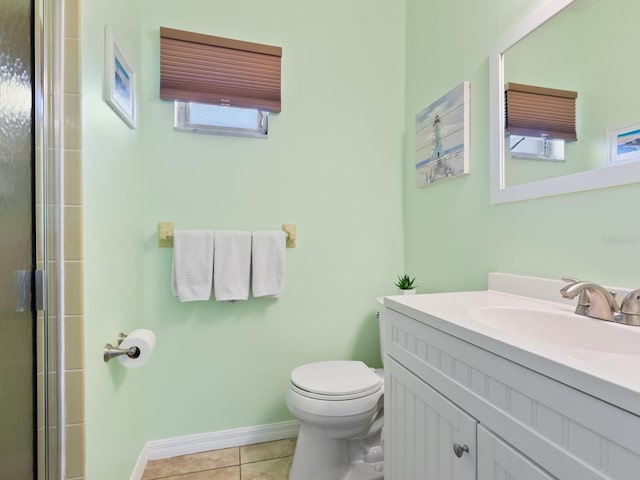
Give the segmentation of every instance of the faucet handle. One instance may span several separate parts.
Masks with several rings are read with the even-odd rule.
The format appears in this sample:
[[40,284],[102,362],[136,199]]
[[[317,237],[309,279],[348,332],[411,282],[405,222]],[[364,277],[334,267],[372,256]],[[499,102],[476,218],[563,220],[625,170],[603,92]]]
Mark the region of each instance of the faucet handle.
[[621,312],[627,315],[640,315],[640,289],[636,289],[628,294],[623,300],[621,304]]
[[580,281],[581,280],[571,277],[561,277],[561,280],[567,283],[579,283]]

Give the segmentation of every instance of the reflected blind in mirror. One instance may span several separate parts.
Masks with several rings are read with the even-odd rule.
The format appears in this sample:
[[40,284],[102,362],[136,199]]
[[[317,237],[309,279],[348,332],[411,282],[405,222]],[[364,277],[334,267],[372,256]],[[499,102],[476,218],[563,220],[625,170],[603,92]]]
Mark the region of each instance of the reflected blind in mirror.
[[576,104],[577,92],[526,85],[515,83],[508,83],[505,93],[506,134],[541,137],[547,137],[553,139],[563,139],[567,141],[577,141],[576,126]]

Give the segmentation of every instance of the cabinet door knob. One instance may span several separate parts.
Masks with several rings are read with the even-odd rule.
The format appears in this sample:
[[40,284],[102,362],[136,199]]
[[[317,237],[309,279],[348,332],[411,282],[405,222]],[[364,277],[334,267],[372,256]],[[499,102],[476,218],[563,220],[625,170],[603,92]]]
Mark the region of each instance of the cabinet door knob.
[[466,452],[468,453],[469,452],[469,448],[466,444],[461,446],[460,444],[454,442],[453,446],[453,450],[456,456],[459,458]]

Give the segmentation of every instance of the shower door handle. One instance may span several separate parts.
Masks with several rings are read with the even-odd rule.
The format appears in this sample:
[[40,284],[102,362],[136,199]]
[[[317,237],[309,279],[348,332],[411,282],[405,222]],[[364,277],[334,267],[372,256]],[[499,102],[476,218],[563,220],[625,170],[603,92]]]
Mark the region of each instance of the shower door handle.
[[[16,312],[32,311],[32,306],[35,307],[35,311],[40,311],[44,309],[44,286],[43,284],[44,278],[42,270],[21,270],[16,272]],[[35,302],[33,302],[34,297],[35,292]]]
[[20,270],[16,272],[16,312],[20,312],[31,311],[32,299],[32,270]]

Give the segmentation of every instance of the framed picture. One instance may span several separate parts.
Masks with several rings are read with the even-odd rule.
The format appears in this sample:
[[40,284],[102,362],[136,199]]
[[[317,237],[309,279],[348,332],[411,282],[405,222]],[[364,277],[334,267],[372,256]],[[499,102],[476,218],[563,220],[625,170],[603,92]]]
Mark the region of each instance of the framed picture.
[[420,188],[469,173],[469,99],[470,85],[468,81],[464,81],[416,115],[415,162],[416,187]]
[[640,123],[613,129],[608,129],[609,158],[608,159],[609,163],[614,163],[631,161],[640,159]]
[[124,121],[130,128],[135,129],[137,120],[136,116],[136,81],[135,72],[117,43],[112,33],[110,26],[105,26],[105,94],[104,99],[111,107]]

